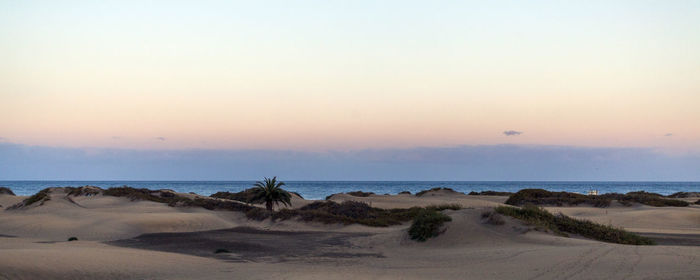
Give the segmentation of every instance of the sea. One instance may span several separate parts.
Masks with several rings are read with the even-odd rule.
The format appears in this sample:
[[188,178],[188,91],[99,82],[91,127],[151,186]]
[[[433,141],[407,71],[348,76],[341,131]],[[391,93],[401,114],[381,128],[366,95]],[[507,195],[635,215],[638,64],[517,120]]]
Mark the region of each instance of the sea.
[[[324,199],[331,194],[356,191],[372,192],[378,194],[396,194],[402,191],[408,191],[412,193],[436,187],[451,188],[457,191],[467,193],[473,191],[477,192],[486,190],[516,192],[521,189],[532,188],[539,188],[554,191],[585,193],[590,190],[597,190],[601,193],[626,193],[632,191],[642,191],[658,193],[666,195],[681,191],[686,192],[700,192],[700,182],[632,182],[610,181],[286,181],[285,189],[298,193],[307,199]],[[0,186],[9,187],[16,195],[31,195],[47,187],[82,186],[89,185],[104,188],[126,186],[137,188],[160,189],[169,189],[179,192],[187,193],[192,192],[202,195],[209,195],[221,191],[237,192],[252,187],[255,181],[0,181]]]

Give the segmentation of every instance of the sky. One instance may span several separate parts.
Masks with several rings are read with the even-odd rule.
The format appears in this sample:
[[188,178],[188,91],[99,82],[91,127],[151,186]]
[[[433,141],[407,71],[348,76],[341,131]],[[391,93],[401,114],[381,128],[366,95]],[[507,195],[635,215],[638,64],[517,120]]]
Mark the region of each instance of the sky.
[[[700,180],[700,18],[700,1],[381,1],[1,1],[0,6],[0,159],[0,179],[52,179],[64,176],[98,179],[144,179],[191,178],[254,179],[260,173],[287,174],[295,179],[450,178],[493,179],[546,178]],[[241,167],[248,173],[198,173],[188,167],[216,169],[209,153],[222,155],[219,164]],[[513,149],[526,149],[504,174],[495,162],[474,161],[481,156],[511,162]],[[149,157],[160,159],[128,172],[103,162],[148,162]],[[385,168],[369,168],[366,152],[384,156]],[[545,171],[560,168],[562,156],[571,160],[570,170],[555,176]],[[619,166],[604,174],[586,161],[596,158],[608,160],[598,166]],[[168,154],[182,159],[182,168],[166,167]],[[72,166],[70,173],[51,173],[59,166]],[[429,159],[437,157],[449,162],[449,168]],[[289,159],[306,167],[283,165]],[[264,163],[245,165],[259,158],[268,159]],[[396,158],[414,158],[414,162],[392,160]],[[451,160],[445,159],[445,151],[453,151]],[[417,170],[440,170],[438,175]],[[636,165],[636,172],[621,170]],[[327,155],[337,155],[329,165]],[[479,150],[477,154],[456,151]]]

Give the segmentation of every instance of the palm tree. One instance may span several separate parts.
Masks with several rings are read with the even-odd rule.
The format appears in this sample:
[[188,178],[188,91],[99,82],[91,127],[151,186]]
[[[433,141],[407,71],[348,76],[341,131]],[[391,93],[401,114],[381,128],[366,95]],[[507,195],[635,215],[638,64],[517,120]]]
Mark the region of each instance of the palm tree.
[[253,198],[250,202],[257,203],[265,203],[266,208],[269,212],[273,210],[273,204],[278,205],[280,202],[285,205],[291,206],[291,197],[290,193],[280,187],[285,186],[285,182],[277,181],[276,177],[270,178],[265,177],[263,181],[258,181],[254,184],[253,193]]

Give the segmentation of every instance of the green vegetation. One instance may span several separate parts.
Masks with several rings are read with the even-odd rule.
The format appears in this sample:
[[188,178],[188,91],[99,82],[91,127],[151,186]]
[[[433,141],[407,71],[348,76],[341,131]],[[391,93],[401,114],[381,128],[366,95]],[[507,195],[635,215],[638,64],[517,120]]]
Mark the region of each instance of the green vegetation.
[[354,191],[352,192],[347,192],[348,195],[359,197],[370,197],[368,196],[375,194],[372,192]]
[[450,188],[445,188],[437,187],[427,190],[423,190],[415,194],[417,196],[422,196],[430,192],[440,191],[442,190],[446,191],[455,192],[457,192]]
[[[422,211],[431,211],[435,212],[448,209],[455,210],[461,209],[461,205],[455,204],[434,205],[426,207],[414,207],[406,209],[388,209],[374,208],[363,202],[349,201],[338,203],[331,201],[314,202],[298,209],[282,209],[278,211],[272,211],[267,208],[261,208],[249,205],[236,200],[229,200],[231,193],[222,193],[211,195],[216,198],[197,197],[192,198],[178,194],[170,190],[151,190],[143,188],[139,189],[126,186],[109,188],[105,190],[89,186],[75,188],[69,187],[63,190],[69,195],[88,195],[101,192],[106,196],[124,197],[133,200],[141,200],[167,204],[172,207],[199,207],[210,210],[221,210],[243,212],[249,219],[258,220],[264,220],[269,218],[273,220],[285,220],[295,218],[309,222],[352,224],[361,224],[369,226],[377,226],[381,227],[400,224],[411,220],[418,216]],[[49,195],[50,189],[46,188],[12,208],[16,208],[50,199]],[[280,189],[280,183],[273,180],[267,179],[270,186],[274,185],[276,189]],[[245,201],[267,201],[259,198]],[[245,191],[241,193],[252,193],[252,191]]]
[[426,210],[435,211],[441,211],[446,209],[459,210],[461,206],[454,204],[449,204],[424,207],[426,208],[414,207],[406,209],[384,209],[371,207],[367,203],[354,201],[346,201],[341,203],[337,203],[333,201],[321,201],[312,203],[298,209],[283,209],[276,212],[268,211],[258,208],[245,212],[248,218],[256,220],[263,220],[269,218],[273,220],[285,220],[295,218],[308,222],[316,222],[328,224],[360,224],[369,226],[382,227],[400,224],[409,221],[418,215],[420,211]]
[[497,225],[501,225],[505,224],[505,221],[502,216],[494,211],[483,211],[481,215],[482,219],[484,219],[487,224]]
[[520,208],[505,206],[500,206],[494,209],[498,213],[516,218],[545,231],[550,230],[556,234],[569,237],[567,233],[580,235],[584,237],[606,242],[623,244],[640,245],[653,245],[654,241],[648,238],[640,236],[612,226],[599,224],[586,220],[575,219],[562,214],[554,215],[542,208],[532,205],[528,205]]
[[40,191],[26,199],[25,198],[22,202],[11,207],[11,209],[27,206],[37,203],[41,203],[39,204],[42,205],[47,201],[51,200],[50,194],[49,196],[51,189],[47,188]]
[[673,198],[687,198],[700,197],[700,192],[676,192],[666,197]]
[[259,181],[255,183],[255,187],[252,192],[254,194],[251,200],[252,203],[265,203],[266,208],[269,212],[273,210],[273,205],[278,205],[281,203],[285,205],[291,206],[291,194],[285,190],[281,188],[286,183],[279,181],[277,181],[276,176],[272,178],[264,178],[264,181]]
[[70,242],[71,241],[78,241],[78,238],[76,237],[71,237],[66,240]]
[[694,203],[695,204],[700,205],[700,200],[699,200]]
[[576,193],[562,192],[552,192],[541,189],[523,189],[512,195],[509,198],[505,203],[511,205],[520,206],[528,204],[541,205],[571,206],[572,205],[586,204],[598,207],[606,207],[610,206],[612,201],[616,200],[625,206],[629,206],[636,203],[659,207],[669,206],[676,207],[682,207],[690,205],[687,202],[679,200],[665,198],[659,194],[640,191],[636,192],[630,192],[626,194],[620,194],[614,193],[598,195],[585,195]]
[[442,211],[446,209],[459,210],[462,206],[455,204],[449,204],[424,207],[415,207],[404,209],[386,209],[374,208],[363,202],[347,201],[340,203],[330,201],[314,202],[298,209],[282,209],[278,211],[273,211],[226,199],[200,198],[192,199],[180,196],[170,192],[152,191],[145,189],[138,189],[126,187],[113,188],[105,190],[104,194],[113,196],[126,197],[136,200],[144,200],[165,203],[170,206],[193,207],[200,207],[210,210],[222,210],[242,212],[251,220],[264,220],[269,218],[273,220],[285,220],[295,218],[308,222],[317,222],[329,224],[335,223],[348,224],[361,224],[369,226],[387,226],[400,224],[411,220],[422,210]]
[[99,187],[93,186],[86,186],[88,185],[75,188],[77,187],[65,187],[64,190],[69,196],[91,196],[96,195],[101,193],[102,191]]
[[216,249],[214,252],[214,254],[228,253],[232,253],[228,250],[223,248],[218,248],[220,249]]
[[411,192],[409,191],[402,191],[397,194],[406,194],[411,195]]
[[256,194],[254,188],[250,188],[237,193],[225,192],[218,192],[214,194],[213,194],[209,197],[217,198],[233,200],[249,203],[255,198]]
[[600,195],[607,198],[616,200],[625,206],[629,206],[636,202],[637,203],[658,207],[684,207],[689,206],[689,203],[681,200],[664,198],[662,195],[654,193],[649,193],[642,191],[636,192],[630,192],[626,194],[620,194],[614,193],[610,194],[606,194]]
[[554,205],[558,206],[569,205],[590,204],[596,207],[606,207],[610,205],[611,199],[607,197],[564,192],[552,192],[541,189],[523,189],[510,196],[509,199],[504,203],[506,204],[519,206],[528,204],[543,205]]
[[15,195],[12,190],[6,187],[0,187],[0,195],[10,195],[15,196]]
[[504,192],[492,191],[488,190],[490,191],[485,191],[477,192],[471,191],[473,192],[468,193],[468,195],[480,195],[499,196],[510,196],[514,194],[511,192]]
[[136,200],[144,200],[165,203],[170,206],[193,207],[200,207],[210,210],[222,210],[242,212],[250,219],[257,220],[264,220],[270,218],[274,220],[285,220],[295,218],[309,222],[352,224],[361,224],[369,226],[387,226],[400,224],[414,218],[420,210],[425,209],[440,211],[447,209],[460,210],[460,205],[452,204],[429,206],[425,208],[415,207],[407,209],[387,209],[374,208],[363,202],[348,201],[341,203],[331,201],[315,202],[298,209],[282,209],[278,211],[273,211],[225,199],[199,198],[192,199],[167,191],[153,191],[146,189],[137,189],[124,186],[125,187],[111,188],[104,191],[104,195],[126,197]]
[[143,200],[156,202],[163,203],[173,203],[177,200],[186,199],[177,195],[172,191],[168,190],[151,190],[144,188],[138,189],[126,186],[120,187],[115,187],[104,190],[103,195],[109,196],[122,197],[126,197],[132,200]]
[[443,224],[452,220],[450,217],[440,212],[433,209],[420,209],[413,220],[412,224],[408,231],[410,238],[419,242],[423,242],[430,238],[438,236],[441,232],[440,230]]

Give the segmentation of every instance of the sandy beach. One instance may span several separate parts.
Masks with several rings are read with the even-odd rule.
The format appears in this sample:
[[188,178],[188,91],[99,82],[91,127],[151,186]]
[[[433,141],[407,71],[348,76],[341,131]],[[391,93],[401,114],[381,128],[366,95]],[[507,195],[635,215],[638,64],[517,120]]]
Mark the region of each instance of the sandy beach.
[[[269,219],[261,221],[249,220],[242,212],[204,209],[197,207],[172,207],[162,203],[101,195],[68,196],[60,189],[54,189],[46,202],[16,209],[7,209],[28,197],[1,194],[0,200],[0,279],[628,279],[696,279],[700,272],[700,206],[679,207],[625,206],[614,205],[606,208],[586,207],[546,207],[552,212],[612,225],[653,238],[659,245],[645,246],[611,244],[575,236],[563,237],[536,230],[518,220],[506,217],[503,226],[483,222],[481,213],[503,203],[508,197],[472,195],[443,191],[430,192],[420,197],[408,194],[359,197],[346,194],[334,195],[328,199],[338,202],[349,200],[362,201],[379,208],[405,208],[449,203],[458,204],[464,209],[442,211],[453,219],[446,224],[442,234],[425,242],[412,241],[406,233],[410,223],[386,227],[312,223],[292,219],[274,222]],[[298,208],[313,202],[294,197],[291,207]],[[197,197],[192,193],[179,195]],[[77,241],[66,241],[75,236]],[[220,248],[226,252],[215,253]]]

